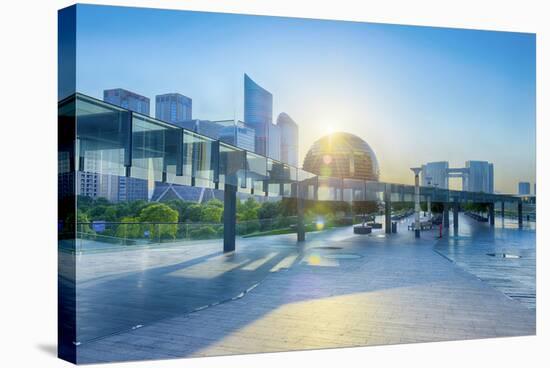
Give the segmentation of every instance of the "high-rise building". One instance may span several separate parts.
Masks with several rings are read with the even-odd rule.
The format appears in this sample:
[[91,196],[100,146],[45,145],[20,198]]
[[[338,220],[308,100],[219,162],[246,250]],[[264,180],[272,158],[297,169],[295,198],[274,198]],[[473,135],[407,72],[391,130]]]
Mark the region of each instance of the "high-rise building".
[[281,130],[279,126],[274,124],[269,123],[267,127],[268,134],[267,151],[268,152],[266,156],[276,160],[281,160]]
[[253,129],[246,127],[242,121],[224,121],[219,123],[232,123],[230,124],[222,124],[224,125],[219,134],[219,138],[220,140],[235,146],[239,148],[244,149],[251,152],[255,152],[255,133]]
[[[142,179],[109,174],[96,174],[98,168],[93,168],[93,170],[83,172],[79,175],[80,189],[82,195],[93,197],[103,197],[110,201],[114,202],[136,200],[148,200],[147,181]],[[150,102],[149,98],[145,97],[123,89],[104,90],[104,101],[132,111],[146,115],[150,114]],[[86,165],[110,165],[110,163],[119,162],[123,160],[123,150],[109,150],[101,153],[101,157],[90,157],[86,162],[90,162]],[[104,167],[103,172],[111,172],[110,168]]]
[[433,162],[422,165],[421,178],[421,186],[432,186],[444,189],[449,189],[449,178],[460,178],[462,181],[462,189],[466,191],[494,193],[494,181],[493,164],[486,161],[466,161],[465,167],[453,168],[449,168],[448,161],[442,161],[438,162]]
[[255,130],[255,152],[262,155],[268,155],[268,130],[270,125],[272,125],[272,117],[273,99],[272,94],[257,84],[246,74],[244,74],[244,120],[246,125]]
[[279,114],[276,125],[280,127],[281,135],[281,144],[280,159],[281,161],[293,166],[298,167],[299,159],[298,152],[299,130],[298,126],[289,115],[283,112]]
[[467,173],[463,182],[463,190],[474,192],[494,193],[493,164],[486,161],[466,161],[466,165]]
[[150,115],[150,102],[149,98],[127,90],[120,88],[104,90],[104,95],[103,99],[104,101],[138,113],[146,115]]
[[530,183],[528,182],[519,182],[518,185],[518,194],[521,195],[529,195],[531,194],[530,187]]
[[215,122],[208,120],[193,119],[195,120],[178,121],[174,122],[174,124],[181,127],[195,132],[213,139],[220,139],[220,132],[224,126]]
[[155,115],[156,119],[172,123],[184,121],[188,121],[192,119],[192,99],[178,93],[167,93],[169,94],[158,95],[156,96]]
[[447,161],[442,161],[438,162],[433,162],[422,165],[421,178],[421,186],[431,186],[443,189],[448,189],[448,175],[449,165]]

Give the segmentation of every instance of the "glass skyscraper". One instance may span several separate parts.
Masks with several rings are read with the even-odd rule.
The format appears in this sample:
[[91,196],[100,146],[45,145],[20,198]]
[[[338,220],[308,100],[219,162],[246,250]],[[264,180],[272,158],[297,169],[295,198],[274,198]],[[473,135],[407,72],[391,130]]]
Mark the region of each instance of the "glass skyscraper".
[[421,177],[422,179],[421,186],[430,186],[437,187],[443,189],[448,189],[449,165],[448,161],[441,161],[439,162],[432,162],[422,165]]
[[530,195],[531,193],[530,187],[530,183],[528,182],[519,182],[518,185],[518,194],[521,195]]
[[246,125],[255,130],[255,152],[262,155],[268,155],[268,131],[269,127],[272,123],[273,98],[272,94],[257,84],[246,74],[244,74],[244,119]]
[[156,119],[172,123],[191,120],[192,118],[192,99],[178,93],[167,93],[169,94],[156,95],[155,114]]
[[493,164],[486,161],[466,161],[466,168],[468,171],[463,184],[463,190],[474,192],[494,193],[494,187]]
[[146,115],[150,115],[150,102],[149,98],[127,90],[120,88],[104,90],[103,100],[114,105],[136,112]]
[[255,148],[255,133],[253,129],[246,127],[242,121],[234,121],[230,120],[232,121],[227,121],[232,124],[226,124],[221,130],[219,134],[219,139],[224,142],[228,143],[242,149],[252,152],[254,152]]
[[279,126],[281,133],[281,141],[280,145],[281,149],[280,154],[280,159],[281,161],[296,167],[298,166],[299,159],[298,152],[298,146],[299,130],[298,126],[289,115],[284,112],[278,115],[277,122],[277,126]]

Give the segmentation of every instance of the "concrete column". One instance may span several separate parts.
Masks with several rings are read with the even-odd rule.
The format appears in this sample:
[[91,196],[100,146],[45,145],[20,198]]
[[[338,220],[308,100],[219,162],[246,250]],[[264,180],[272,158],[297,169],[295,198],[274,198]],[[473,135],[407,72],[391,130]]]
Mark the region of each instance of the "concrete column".
[[518,201],[518,226],[521,227],[523,226],[523,205],[521,201]]
[[305,241],[305,231],[304,214],[305,200],[298,195],[297,202],[297,242],[301,242]]
[[449,204],[448,202],[444,202],[443,207],[443,227],[445,228],[449,228]]
[[420,237],[420,199],[419,178],[419,174],[421,170],[421,168],[411,168],[415,175],[415,230],[415,237],[418,238]]
[[489,202],[488,212],[489,218],[489,222],[490,226],[494,226],[495,224],[495,206],[494,202],[490,203]]
[[427,196],[427,207],[428,217],[430,220],[432,216],[431,209],[431,197],[429,196]]
[[384,192],[385,212],[385,233],[387,234],[391,234],[391,194],[388,190]]
[[235,251],[236,223],[236,199],[237,187],[229,184],[225,184],[224,189],[224,211],[223,215],[224,221],[224,238],[223,249],[224,253],[231,252]]
[[456,234],[457,231],[458,233],[459,212],[459,205],[457,200],[455,199],[453,202],[453,228]]

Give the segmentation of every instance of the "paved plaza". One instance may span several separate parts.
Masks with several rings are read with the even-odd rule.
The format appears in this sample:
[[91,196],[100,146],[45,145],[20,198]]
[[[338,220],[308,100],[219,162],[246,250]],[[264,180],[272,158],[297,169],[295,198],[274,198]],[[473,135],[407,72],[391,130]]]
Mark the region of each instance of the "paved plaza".
[[[350,227],[308,234],[306,243],[298,246],[294,234],[244,239],[237,239],[237,253],[228,256],[222,253],[221,241],[208,241],[186,246],[176,245],[125,251],[84,253],[77,256],[77,325],[79,329],[78,363],[86,363],[252,353],[483,338],[535,334],[534,283],[534,262],[534,231],[490,226],[460,215],[461,233],[439,239],[437,230],[423,232],[420,240],[406,230],[407,223],[400,223],[397,234],[387,235],[380,230],[368,235],[354,235]],[[517,252],[526,256],[521,258],[499,258],[485,254],[503,251],[509,253]],[[477,250],[476,239],[480,239],[482,251]],[[497,267],[496,276],[490,270]]]

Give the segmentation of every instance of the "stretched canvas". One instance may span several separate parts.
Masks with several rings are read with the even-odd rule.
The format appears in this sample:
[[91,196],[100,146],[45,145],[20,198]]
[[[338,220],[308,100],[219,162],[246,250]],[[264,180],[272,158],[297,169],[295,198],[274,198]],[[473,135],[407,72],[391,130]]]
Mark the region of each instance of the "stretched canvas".
[[194,357],[534,335],[536,331],[535,245],[536,225],[535,113],[535,34],[311,19],[76,4],[59,11],[58,156],[59,357],[76,364]]

